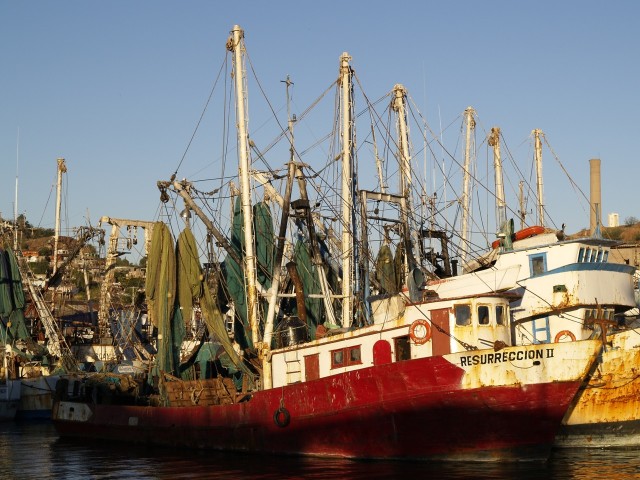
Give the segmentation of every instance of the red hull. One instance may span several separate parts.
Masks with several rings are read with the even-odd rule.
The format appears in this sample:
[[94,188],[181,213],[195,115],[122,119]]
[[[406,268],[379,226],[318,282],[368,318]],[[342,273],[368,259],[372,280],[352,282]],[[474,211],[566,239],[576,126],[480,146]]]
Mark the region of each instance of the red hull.
[[[361,458],[463,459],[486,460],[537,460],[546,458],[562,419],[579,386],[580,381],[463,389],[460,381],[465,371],[438,356],[379,366],[317,380],[255,393],[250,400],[233,405],[198,407],[161,407],[106,405],[88,405],[92,413],[87,421],[61,419],[73,408],[77,411],[83,404],[60,401],[54,407],[54,423],[60,435],[183,447]],[[290,414],[290,423],[283,428],[275,424],[273,415],[282,402]]]

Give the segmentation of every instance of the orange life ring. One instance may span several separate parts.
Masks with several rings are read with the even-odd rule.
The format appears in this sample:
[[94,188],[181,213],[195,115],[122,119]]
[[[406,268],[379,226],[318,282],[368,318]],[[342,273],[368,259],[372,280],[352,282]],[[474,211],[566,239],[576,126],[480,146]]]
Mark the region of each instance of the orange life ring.
[[500,246],[501,240],[499,239],[497,239],[493,241],[491,245],[492,249],[496,249]]
[[[427,342],[431,337],[431,328],[428,321],[424,319],[419,319],[414,321],[411,325],[409,329],[409,335],[412,341],[417,345],[421,345]],[[420,329],[424,330],[423,334]],[[418,330],[418,333],[415,331]]]
[[561,338],[566,337],[564,336],[569,337],[571,341],[576,341],[576,337],[575,336],[571,331],[567,330],[563,330],[559,332],[558,332],[554,339],[554,343],[559,343]]
[[531,237],[532,236],[544,233],[545,229],[543,226],[531,226],[518,231],[514,235],[514,240],[516,241]]

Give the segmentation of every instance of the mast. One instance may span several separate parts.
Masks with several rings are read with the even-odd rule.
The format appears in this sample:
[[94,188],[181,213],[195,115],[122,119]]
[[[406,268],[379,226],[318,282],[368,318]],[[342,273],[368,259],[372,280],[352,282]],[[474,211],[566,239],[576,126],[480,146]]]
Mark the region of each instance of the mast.
[[18,214],[18,180],[19,158],[19,128],[18,131],[17,137],[16,158],[16,170],[15,189],[14,212],[14,243],[13,247],[15,252],[19,251],[18,250],[18,224],[17,220]]
[[495,188],[496,208],[496,219],[498,232],[502,231],[506,222],[506,206],[504,190],[502,167],[500,148],[500,127],[492,127],[488,140],[489,145],[493,147],[494,161]]
[[538,129],[534,129],[532,132],[535,141],[534,145],[535,151],[536,179],[537,177],[537,196],[538,218],[539,225],[544,226],[544,214],[543,191],[542,163],[541,140],[542,131]]
[[393,108],[397,113],[398,142],[400,159],[400,194],[402,198],[401,209],[401,217],[407,262],[406,269],[407,275],[415,266],[415,261],[412,244],[410,240],[409,219],[409,212],[413,211],[411,196],[411,187],[412,183],[411,170],[411,159],[409,151],[408,131],[405,111],[406,90],[404,86],[397,83],[394,87],[394,93]]
[[58,268],[58,249],[60,229],[61,196],[62,184],[62,174],[67,171],[64,158],[57,158],[57,185],[56,208],[54,243],[54,251],[53,274],[55,274]]
[[382,168],[382,162],[379,156],[378,151],[374,125],[372,123],[371,127],[373,150],[374,148],[374,155],[380,188],[381,193],[386,193],[386,188],[383,175]]
[[470,168],[471,160],[470,156],[472,132],[475,128],[475,122],[474,117],[475,111],[472,107],[468,107],[465,111],[466,127],[466,136],[464,161],[463,184],[462,207],[461,245],[461,251],[460,255],[462,263],[466,262],[468,251],[468,243],[470,239],[469,224],[470,194]]
[[244,43],[243,45],[244,31],[236,24],[233,28],[231,42],[229,48],[233,51],[234,75],[236,95],[236,111],[237,137],[239,157],[239,170],[241,201],[245,247],[244,265],[247,284],[247,317],[250,326],[254,347],[258,341],[257,302],[256,271],[253,232],[253,214],[251,201],[248,145],[246,107],[246,80],[243,61]]
[[[291,198],[291,194],[296,170],[293,128],[293,120],[290,113],[290,103],[289,88],[293,83],[288,75],[285,82],[286,86],[287,102],[288,130],[290,142],[290,158],[287,171],[287,180],[282,207],[282,216],[278,234],[274,273],[269,294],[269,301],[264,333],[263,348],[265,363],[269,355],[265,355],[270,349],[273,332],[277,300],[280,283],[281,271],[281,265],[284,252],[286,230],[289,217]],[[266,366],[263,370],[264,375],[263,379],[265,388],[271,388],[272,384],[271,369]]]
[[352,266],[351,262],[353,241],[351,229],[352,225],[352,210],[353,206],[352,183],[351,116],[351,103],[350,99],[351,89],[351,69],[349,63],[351,58],[345,51],[340,58],[341,115],[342,119],[342,246],[342,294],[343,298],[342,319],[342,327],[349,327],[351,323],[352,297]]
[[526,214],[525,208],[524,185],[524,181],[520,181],[519,184],[519,201],[520,209],[519,213],[520,219],[520,229],[524,229]]

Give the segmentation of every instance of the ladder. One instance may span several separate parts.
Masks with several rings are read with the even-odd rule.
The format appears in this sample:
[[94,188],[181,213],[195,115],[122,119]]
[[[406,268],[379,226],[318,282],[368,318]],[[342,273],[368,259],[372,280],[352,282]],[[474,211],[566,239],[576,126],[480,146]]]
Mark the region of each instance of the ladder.
[[47,348],[52,355],[60,359],[62,367],[69,372],[75,371],[79,370],[77,362],[56,321],[41,293],[35,284],[35,277],[27,263],[21,252],[17,252],[18,265],[24,284],[26,284],[39,316],[45,329],[45,333],[48,340]]

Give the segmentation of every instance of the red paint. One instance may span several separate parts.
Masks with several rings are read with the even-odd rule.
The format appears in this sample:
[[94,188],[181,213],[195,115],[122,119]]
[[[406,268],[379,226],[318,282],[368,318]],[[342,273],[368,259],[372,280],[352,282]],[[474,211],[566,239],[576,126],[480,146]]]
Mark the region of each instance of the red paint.
[[530,226],[519,231],[514,234],[514,240],[516,241],[528,238],[532,236],[544,233],[545,229],[543,226]]
[[[61,435],[184,447],[286,454],[301,454],[364,458],[462,459],[471,458],[478,460],[520,458],[524,452],[546,458],[560,422],[581,382],[557,382],[464,390],[460,383],[465,371],[439,356],[392,363],[255,393],[250,400],[239,404],[203,407],[168,407],[92,405],[93,414],[87,422],[61,420],[55,416],[59,405],[54,406],[54,424]],[[290,425],[278,427],[272,417],[282,403],[290,414]]]
[[[538,234],[544,233],[545,229],[543,226],[532,226],[526,228],[519,231],[514,234],[514,241],[522,240]],[[492,249],[497,249],[500,245],[501,240],[496,238],[491,245]]]
[[304,357],[305,363],[305,381],[315,380],[320,378],[319,367],[319,357],[318,353],[313,355],[309,355]]
[[431,321],[433,325],[432,332],[433,343],[432,346],[432,355],[445,355],[452,352],[450,344],[451,340],[450,334],[449,312],[449,308],[443,308],[441,309],[435,309],[430,311]]
[[390,343],[386,340],[379,340],[374,343],[373,349],[373,362],[375,366],[379,365],[388,364],[392,362],[392,356],[391,347]]

